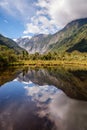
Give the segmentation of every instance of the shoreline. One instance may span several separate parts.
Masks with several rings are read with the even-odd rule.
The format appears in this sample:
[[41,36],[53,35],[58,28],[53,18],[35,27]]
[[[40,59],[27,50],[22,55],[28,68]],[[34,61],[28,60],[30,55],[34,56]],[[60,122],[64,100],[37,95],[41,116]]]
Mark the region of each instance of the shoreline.
[[87,61],[78,61],[80,60],[76,61],[72,60],[73,61],[68,61],[64,60],[66,61],[60,60],[23,60],[21,61],[15,62],[8,64],[11,65],[18,65],[16,64],[21,65],[37,65],[41,66],[42,64],[42,66],[46,65],[50,66],[51,65],[55,66],[58,65],[66,65],[64,64],[71,65],[83,65],[87,66]]
[[87,69],[87,63],[85,60],[84,62],[78,61],[64,61],[60,60],[62,61],[58,60],[48,60],[50,61],[42,60],[26,60],[24,61],[14,62],[8,65],[11,66],[20,66],[18,65],[23,66],[21,65],[25,66],[36,67],[56,67],[61,66],[65,67],[65,66],[69,67],[73,67],[80,68],[85,69],[83,68]]

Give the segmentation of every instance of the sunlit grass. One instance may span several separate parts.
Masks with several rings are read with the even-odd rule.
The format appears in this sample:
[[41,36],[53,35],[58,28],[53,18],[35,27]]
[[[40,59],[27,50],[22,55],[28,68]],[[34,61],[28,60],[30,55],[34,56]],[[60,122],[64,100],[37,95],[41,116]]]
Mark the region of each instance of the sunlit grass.
[[10,65],[24,65],[35,66],[40,67],[41,66],[45,67],[50,66],[56,66],[61,65],[66,66],[70,65],[68,66],[82,66],[86,68],[87,68],[87,61],[86,60],[84,61],[74,60],[68,61],[70,60],[20,60],[22,61],[14,62]]

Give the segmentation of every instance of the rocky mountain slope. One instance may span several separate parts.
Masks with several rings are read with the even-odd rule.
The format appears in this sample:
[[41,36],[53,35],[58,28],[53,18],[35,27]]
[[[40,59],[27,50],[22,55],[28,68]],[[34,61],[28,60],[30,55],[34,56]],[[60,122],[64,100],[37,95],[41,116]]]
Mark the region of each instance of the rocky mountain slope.
[[32,39],[26,38],[20,38],[16,40],[18,41],[15,41],[19,44],[18,45],[26,49],[29,53],[33,53],[37,52],[41,53],[41,54],[46,52],[48,47],[49,47],[49,44],[48,44],[50,40],[51,36],[52,35],[40,34],[38,35],[37,35],[31,38]]
[[27,42],[29,42],[30,39],[28,38],[30,37],[22,38],[21,37],[15,40],[15,42],[17,42],[20,47],[24,47]]
[[36,53],[34,52],[45,53],[51,51],[62,52],[66,51],[71,52],[75,50],[77,50],[81,52],[87,52],[87,37],[86,39],[87,33],[87,18],[83,18],[85,19],[81,19],[75,20],[67,24],[63,29],[56,33],[52,35],[50,35],[40,34],[35,36],[30,39],[18,39],[17,41],[18,45],[22,46],[24,48],[30,53]]

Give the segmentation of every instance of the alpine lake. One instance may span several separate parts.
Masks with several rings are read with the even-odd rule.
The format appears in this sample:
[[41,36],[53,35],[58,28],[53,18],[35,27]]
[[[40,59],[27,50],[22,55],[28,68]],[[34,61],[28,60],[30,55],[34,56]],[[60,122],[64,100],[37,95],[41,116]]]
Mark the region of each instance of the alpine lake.
[[43,67],[38,68],[40,67],[19,66],[14,66],[12,67],[8,67],[0,68],[0,130],[87,130],[87,68],[83,69],[75,66],[74,67],[70,66],[69,67],[65,66],[47,67],[43,68]]

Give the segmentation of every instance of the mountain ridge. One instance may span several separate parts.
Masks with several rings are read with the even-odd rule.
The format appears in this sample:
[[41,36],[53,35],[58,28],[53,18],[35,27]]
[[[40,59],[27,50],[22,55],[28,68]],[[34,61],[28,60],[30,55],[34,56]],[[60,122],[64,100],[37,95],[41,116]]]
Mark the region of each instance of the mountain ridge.
[[6,46],[6,47],[15,51],[15,53],[22,53],[22,51],[26,51],[24,49],[19,46],[18,45],[16,42],[11,39],[4,36],[0,34],[0,46]]
[[[60,48],[63,48],[64,52],[65,50],[66,51],[66,48],[64,49],[65,44],[70,43],[68,42],[72,39],[76,39],[75,38],[78,34],[79,29],[80,29],[82,26],[86,31],[86,27],[84,28],[84,24],[85,26],[87,23],[87,18],[82,18],[84,19],[80,19],[74,20],[69,23],[61,30],[52,35],[48,34],[50,35],[43,34],[42,36],[41,34],[33,37],[28,41],[26,42],[28,43],[24,43],[22,47],[28,51],[29,53],[33,53],[38,52],[42,54],[45,53],[52,51],[57,51],[57,52],[61,50],[62,51]],[[21,42],[21,41],[19,41],[18,43],[20,46]],[[77,44],[75,40],[74,42]],[[83,38],[85,37],[86,38],[84,35]],[[73,45],[75,44],[73,43],[72,43]],[[79,34],[80,36],[80,31]]]

